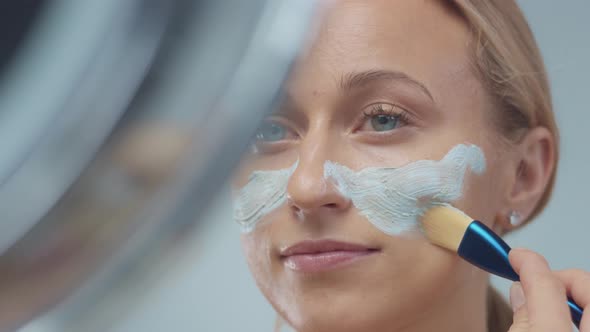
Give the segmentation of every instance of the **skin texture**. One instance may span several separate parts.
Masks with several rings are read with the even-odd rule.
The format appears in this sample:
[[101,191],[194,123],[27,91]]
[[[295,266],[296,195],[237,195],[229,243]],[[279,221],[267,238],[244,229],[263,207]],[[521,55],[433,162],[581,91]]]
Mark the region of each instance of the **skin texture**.
[[[388,236],[378,230],[357,213],[353,205],[337,191],[333,184],[323,178],[323,164],[328,159],[356,170],[368,167],[398,167],[419,159],[441,159],[453,146],[463,143],[477,144],[484,151],[488,168],[483,176],[468,175],[463,197],[454,205],[499,231],[510,228],[507,218],[509,211],[516,209],[526,218],[542,194],[552,169],[552,142],[549,133],[542,128],[533,129],[519,145],[506,144],[492,123],[493,111],[485,91],[471,68],[469,42],[471,37],[461,18],[439,1],[358,1],[335,1],[323,15],[316,38],[299,61],[287,85],[285,103],[267,120],[286,129],[285,138],[272,142],[259,141],[244,159],[234,178],[234,188],[243,187],[252,171],[288,168],[299,158],[299,164],[288,184],[289,202],[266,216],[264,224],[242,238],[243,248],[251,270],[261,291],[284,319],[299,332],[314,331],[486,331],[486,289],[489,276],[464,262],[454,254],[431,244],[421,236]],[[332,270],[315,273],[303,273],[285,266],[280,250],[302,241],[328,239],[355,243],[377,249],[378,253]],[[409,118],[393,130],[377,133],[371,125],[371,111],[377,103],[407,112]],[[375,71],[391,71],[395,74],[375,74]]]

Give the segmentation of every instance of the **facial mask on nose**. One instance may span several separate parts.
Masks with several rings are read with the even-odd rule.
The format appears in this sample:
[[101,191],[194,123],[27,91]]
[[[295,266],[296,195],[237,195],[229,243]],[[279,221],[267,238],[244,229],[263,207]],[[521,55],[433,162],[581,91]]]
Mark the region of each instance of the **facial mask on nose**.
[[[432,205],[449,204],[459,199],[462,194],[465,176],[468,170],[476,174],[482,174],[485,170],[485,156],[478,146],[461,144],[452,148],[443,159],[438,161],[426,160],[419,160],[398,168],[389,168],[371,167],[356,171],[332,161],[326,161],[324,167],[324,176],[327,181],[333,181],[342,195],[350,199],[361,215],[384,233],[394,235],[419,229],[419,216]],[[287,186],[289,179],[297,167],[297,163],[288,169],[269,171],[256,171],[251,175],[247,184],[234,194],[234,218],[244,232],[251,232],[264,216],[285,203],[287,199]]]

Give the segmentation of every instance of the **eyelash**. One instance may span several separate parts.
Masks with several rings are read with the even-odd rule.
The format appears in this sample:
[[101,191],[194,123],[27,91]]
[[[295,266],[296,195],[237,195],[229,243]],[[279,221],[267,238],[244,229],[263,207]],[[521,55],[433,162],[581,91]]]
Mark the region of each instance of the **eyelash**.
[[[412,116],[407,110],[402,107],[398,105],[383,103],[379,103],[368,106],[369,109],[363,111],[363,122],[367,121],[376,116],[382,115],[394,117],[398,119],[401,122],[402,126],[412,123]],[[389,110],[382,107],[385,105],[392,107]]]
[[[411,121],[409,112],[397,105],[393,105],[389,104],[380,103],[376,104],[370,105],[368,110],[363,111],[364,118],[367,120],[379,115],[393,116],[399,119],[402,123],[406,124]],[[391,109],[386,109],[382,107],[385,105],[391,106]]]

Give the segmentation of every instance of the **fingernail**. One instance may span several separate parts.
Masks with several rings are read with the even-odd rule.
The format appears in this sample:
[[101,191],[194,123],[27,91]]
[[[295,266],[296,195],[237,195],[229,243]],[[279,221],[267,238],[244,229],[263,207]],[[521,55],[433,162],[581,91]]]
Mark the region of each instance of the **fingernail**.
[[510,289],[510,302],[513,312],[515,312],[519,309],[525,304],[526,300],[523,289],[520,283],[518,282],[514,282]]

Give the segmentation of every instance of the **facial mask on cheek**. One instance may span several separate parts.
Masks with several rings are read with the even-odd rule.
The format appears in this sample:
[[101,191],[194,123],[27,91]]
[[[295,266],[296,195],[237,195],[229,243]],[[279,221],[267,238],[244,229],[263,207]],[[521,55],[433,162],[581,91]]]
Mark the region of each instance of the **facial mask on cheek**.
[[366,168],[356,172],[346,167],[330,161],[326,162],[324,169],[325,177],[333,179],[341,193],[350,199],[359,212],[369,220],[373,225],[386,234],[395,235],[405,232],[416,230],[419,224],[419,219],[423,212],[433,205],[450,203],[461,198],[465,175],[468,169],[477,174],[481,174],[485,169],[485,158],[480,148],[474,145],[459,145],[453,148],[441,161],[422,160],[416,161],[399,168]]
[[240,190],[234,192],[233,207],[234,219],[240,226],[243,233],[251,232],[259,221],[266,215],[286,202],[287,196],[286,192],[289,179],[297,167],[298,161],[288,169],[268,171],[259,171],[253,172],[250,176],[247,184]]
[[[398,168],[366,168],[359,171],[355,171],[345,166],[329,161],[324,164],[324,175],[327,181],[333,181],[342,195],[348,197],[361,214],[376,227],[387,234],[394,235],[418,229],[420,215],[431,206],[438,204],[447,204],[461,198],[465,175],[468,169],[479,175],[485,171],[485,158],[481,149],[474,145],[461,145],[454,146],[441,161],[419,160]],[[296,163],[288,169],[273,171],[257,171],[251,175],[248,184],[234,194],[234,218],[241,226],[243,232],[250,232],[263,217],[286,202],[286,192],[289,179],[297,167]]]

